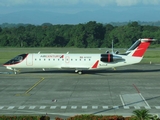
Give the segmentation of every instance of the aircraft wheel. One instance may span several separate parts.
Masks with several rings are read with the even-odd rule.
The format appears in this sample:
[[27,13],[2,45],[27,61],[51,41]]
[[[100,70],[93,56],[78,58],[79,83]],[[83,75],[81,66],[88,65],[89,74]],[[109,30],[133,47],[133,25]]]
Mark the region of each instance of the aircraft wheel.
[[82,73],[82,71],[78,71],[78,74],[81,75]]
[[79,72],[77,71],[79,70],[75,70],[75,73]]

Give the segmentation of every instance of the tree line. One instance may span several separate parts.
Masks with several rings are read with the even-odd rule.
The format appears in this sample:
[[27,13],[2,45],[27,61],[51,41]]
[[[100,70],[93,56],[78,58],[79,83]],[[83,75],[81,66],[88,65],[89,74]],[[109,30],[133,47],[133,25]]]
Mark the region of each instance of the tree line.
[[[95,21],[90,21],[88,22],[83,24],[71,25],[65,24],[67,25],[53,25],[49,23],[45,23],[41,25],[33,25],[29,24],[25,25],[20,25],[16,27],[3,27],[5,28],[0,27],[0,45],[1,47],[5,47],[9,46],[10,47],[69,47],[88,48],[111,47],[112,41],[111,43],[112,39],[114,42],[114,46],[117,47],[128,47],[136,41],[137,39],[142,38],[151,38],[160,39],[160,27],[158,26],[145,25],[141,25],[137,22],[136,21],[129,23],[126,25],[118,26],[114,26],[110,24],[106,24],[98,23]],[[155,46],[159,46],[159,41],[157,41],[153,43]]]

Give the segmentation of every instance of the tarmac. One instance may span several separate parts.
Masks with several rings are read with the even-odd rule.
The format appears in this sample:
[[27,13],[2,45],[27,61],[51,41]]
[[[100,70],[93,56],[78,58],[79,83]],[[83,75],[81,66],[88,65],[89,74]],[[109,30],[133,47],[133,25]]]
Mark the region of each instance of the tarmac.
[[53,119],[56,117],[66,118],[72,116],[83,114],[108,115],[118,115],[129,116],[133,115],[132,111],[139,109],[148,109],[150,113],[160,115],[160,64],[137,64],[133,65],[97,71],[84,71],[84,74],[80,75],[71,70],[55,70],[47,69],[45,72],[40,69],[21,69],[19,73],[15,75],[12,71],[7,70],[4,66],[0,66],[0,115],[48,115]]

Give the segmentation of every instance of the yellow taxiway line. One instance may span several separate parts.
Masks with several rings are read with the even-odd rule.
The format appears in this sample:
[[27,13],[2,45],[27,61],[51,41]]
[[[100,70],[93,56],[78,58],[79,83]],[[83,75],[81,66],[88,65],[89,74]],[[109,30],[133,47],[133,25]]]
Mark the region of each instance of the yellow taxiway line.
[[43,78],[36,83],[30,88],[24,93],[27,94],[35,87],[39,84],[45,79]]

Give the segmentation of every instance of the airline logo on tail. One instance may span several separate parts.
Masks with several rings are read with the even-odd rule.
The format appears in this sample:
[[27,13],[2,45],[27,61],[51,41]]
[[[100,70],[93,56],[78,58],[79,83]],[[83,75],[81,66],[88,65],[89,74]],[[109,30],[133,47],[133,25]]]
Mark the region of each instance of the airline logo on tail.
[[144,54],[152,41],[155,41],[155,39],[147,38],[143,38],[145,39],[140,39],[136,42],[128,49],[126,53],[128,53],[132,55],[134,57],[143,57]]
[[142,57],[149,46],[150,44],[150,42],[141,42],[141,43],[133,54],[132,56],[138,57]]

